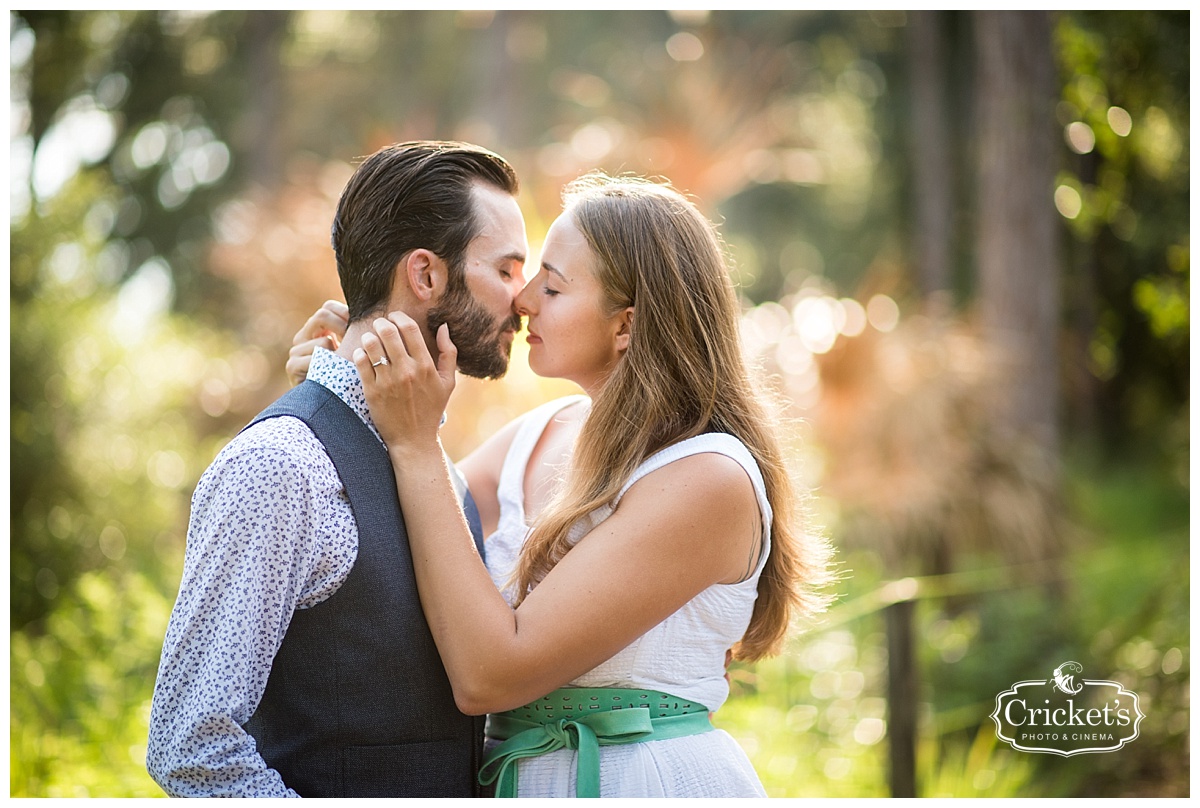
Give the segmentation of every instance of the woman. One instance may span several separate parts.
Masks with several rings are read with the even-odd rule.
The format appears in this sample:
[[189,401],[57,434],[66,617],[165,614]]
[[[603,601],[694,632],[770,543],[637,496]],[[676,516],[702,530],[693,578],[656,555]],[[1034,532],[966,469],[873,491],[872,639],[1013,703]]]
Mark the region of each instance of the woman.
[[825,545],[801,532],[778,440],[752,388],[739,345],[737,304],[715,230],[693,205],[671,188],[644,180],[589,175],[567,186],[563,213],[548,230],[540,270],[516,300],[527,321],[530,366],[537,374],[574,380],[586,394],[547,403],[509,425],[461,463],[485,523],[487,567],[481,562],[459,515],[437,430],[454,381],[455,348],[444,327],[438,332],[439,360],[432,361],[415,324],[401,313],[378,321],[355,356],[373,418],[389,449],[405,514],[422,604],[460,707],[467,714],[489,713],[489,753],[480,777],[502,796],[766,796],[737,742],[708,722],[727,696],[726,653],[750,661],[778,652],[792,616],[819,609],[827,562]]

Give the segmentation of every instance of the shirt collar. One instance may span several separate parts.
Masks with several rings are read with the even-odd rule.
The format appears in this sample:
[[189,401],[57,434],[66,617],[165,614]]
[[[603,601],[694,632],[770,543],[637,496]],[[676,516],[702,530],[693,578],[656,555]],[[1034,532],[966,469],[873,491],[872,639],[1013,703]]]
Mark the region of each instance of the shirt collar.
[[[313,354],[307,378],[324,386],[346,403],[361,419],[381,442],[383,441],[370,416],[361,379],[356,368],[352,362],[324,348],[316,347]],[[440,423],[445,424],[446,416],[444,412]]]
[[368,427],[376,437],[382,440],[370,416],[361,379],[354,364],[348,360],[324,348],[316,347],[313,353],[307,378],[327,388],[349,406]]

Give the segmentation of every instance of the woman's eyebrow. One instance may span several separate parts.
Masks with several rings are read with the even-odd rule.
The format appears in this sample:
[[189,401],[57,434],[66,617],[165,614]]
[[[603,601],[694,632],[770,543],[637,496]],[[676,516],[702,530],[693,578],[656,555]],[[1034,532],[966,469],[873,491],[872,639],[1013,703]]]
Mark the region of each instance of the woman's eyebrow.
[[564,276],[562,272],[544,261],[542,263],[542,267],[548,271],[556,275],[566,283],[572,282]]

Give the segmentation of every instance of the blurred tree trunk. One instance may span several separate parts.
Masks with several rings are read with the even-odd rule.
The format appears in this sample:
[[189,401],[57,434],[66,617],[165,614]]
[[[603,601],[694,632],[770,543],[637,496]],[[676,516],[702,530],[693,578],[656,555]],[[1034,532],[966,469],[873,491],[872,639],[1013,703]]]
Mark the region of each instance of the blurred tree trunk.
[[912,91],[911,132],[913,146],[914,194],[914,252],[917,263],[917,280],[922,299],[929,305],[939,305],[951,288],[951,267],[953,220],[953,166],[946,86],[948,68],[942,30],[943,11],[918,11],[908,14],[908,42],[910,58]]
[[977,233],[978,299],[985,334],[995,354],[995,423],[1004,435],[1032,437],[1051,460],[1058,452],[1060,274],[1059,216],[1053,203],[1057,148],[1054,119],[1057,88],[1049,13],[1038,11],[974,13],[978,57],[976,81],[979,126],[978,225]]
[[280,48],[289,23],[291,11],[261,11],[248,11],[240,45],[245,50],[248,79],[245,124],[239,133],[239,145],[247,160],[246,177],[249,182],[267,188],[276,188],[283,178],[286,149],[282,147],[284,131],[282,110],[287,102],[280,55]]
[[529,16],[530,12],[499,10],[484,36],[485,59],[483,63],[490,67],[480,75],[480,93],[476,107],[482,111],[481,118],[489,123],[493,130],[490,134],[490,142],[482,145],[505,153],[518,141],[515,135],[518,121],[525,109],[519,101],[527,95],[523,91],[515,69],[516,61],[508,55],[508,39],[514,35],[514,25],[520,25],[522,16]]

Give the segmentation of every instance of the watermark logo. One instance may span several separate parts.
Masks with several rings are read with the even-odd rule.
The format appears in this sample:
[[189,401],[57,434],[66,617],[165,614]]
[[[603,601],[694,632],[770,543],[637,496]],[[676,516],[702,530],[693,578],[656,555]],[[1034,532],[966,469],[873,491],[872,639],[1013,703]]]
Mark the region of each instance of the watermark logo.
[[1083,685],[1074,683],[1073,678],[1076,673],[1082,673],[1082,666],[1078,663],[1070,661],[1056,667],[1053,673],[1054,684],[1056,689],[1068,695],[1076,695],[1082,690]]
[[1068,661],[1057,666],[1049,679],[1018,682],[996,697],[996,708],[991,717],[996,724],[998,738],[1020,751],[1070,756],[1078,754],[1116,751],[1138,737],[1140,721],[1146,716],[1140,710],[1138,696],[1114,681],[1082,679],[1083,667],[1078,662]]

